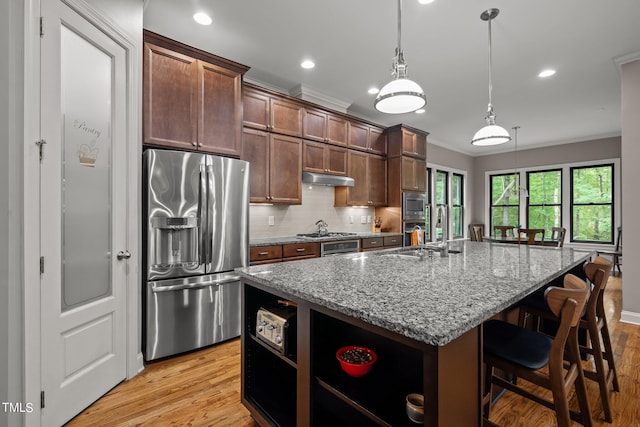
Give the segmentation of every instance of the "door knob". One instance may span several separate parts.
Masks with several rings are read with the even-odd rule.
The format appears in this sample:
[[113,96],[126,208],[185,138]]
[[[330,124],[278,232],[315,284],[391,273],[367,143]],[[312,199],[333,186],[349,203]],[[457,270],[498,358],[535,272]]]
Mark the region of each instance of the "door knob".
[[123,251],[118,252],[117,257],[118,260],[128,259],[131,257],[131,253],[127,250]]

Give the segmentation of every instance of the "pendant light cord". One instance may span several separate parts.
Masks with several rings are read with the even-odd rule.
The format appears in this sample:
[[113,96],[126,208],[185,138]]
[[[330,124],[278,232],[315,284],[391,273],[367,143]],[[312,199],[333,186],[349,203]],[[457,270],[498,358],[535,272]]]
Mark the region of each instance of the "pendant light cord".
[[489,74],[488,72],[489,80],[489,104],[488,108],[491,114],[493,110],[492,101],[492,47],[491,26],[491,22],[493,18],[489,17],[488,22],[488,38],[489,44],[488,42],[489,48],[488,52]]
[[398,39],[397,51],[397,55],[400,55],[402,51],[401,42],[401,30],[402,10],[402,0],[398,0],[398,26],[397,24],[398,31],[398,35],[397,39]]

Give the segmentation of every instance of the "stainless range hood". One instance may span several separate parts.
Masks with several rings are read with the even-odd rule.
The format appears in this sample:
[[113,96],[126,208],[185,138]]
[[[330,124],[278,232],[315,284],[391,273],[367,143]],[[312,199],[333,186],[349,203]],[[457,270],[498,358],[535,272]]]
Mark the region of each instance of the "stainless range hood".
[[302,182],[304,183],[320,185],[333,186],[354,186],[355,182],[353,178],[344,176],[336,176],[332,175],[322,174],[307,172],[302,172]]

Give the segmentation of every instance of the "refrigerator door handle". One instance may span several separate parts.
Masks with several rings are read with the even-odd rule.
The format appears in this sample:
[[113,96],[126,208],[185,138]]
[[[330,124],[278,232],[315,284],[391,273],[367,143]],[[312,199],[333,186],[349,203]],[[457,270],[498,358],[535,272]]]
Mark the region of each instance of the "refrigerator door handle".
[[209,255],[208,254],[207,241],[206,237],[208,232],[207,209],[207,199],[206,201],[207,190],[205,166],[201,164],[200,166],[199,181],[198,211],[199,223],[200,223],[198,240],[201,246],[200,257],[201,255],[200,264],[204,266]]
[[163,286],[156,283],[152,283],[150,284],[152,292],[156,293],[163,292],[168,292],[184,290],[190,290],[223,285],[229,283],[236,282],[240,280],[240,276],[230,276],[223,279],[215,280],[207,282],[199,283],[190,283],[175,285],[167,285]]

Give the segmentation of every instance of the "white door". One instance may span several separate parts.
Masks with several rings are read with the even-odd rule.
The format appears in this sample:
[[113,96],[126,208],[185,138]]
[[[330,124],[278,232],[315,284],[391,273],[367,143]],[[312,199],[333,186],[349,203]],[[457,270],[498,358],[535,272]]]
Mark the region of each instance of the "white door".
[[127,273],[126,222],[127,185],[125,152],[126,148],[126,56],[123,48],[60,0],[43,0],[42,5],[43,26],[41,69],[42,104],[41,109],[41,134],[46,143],[43,147],[41,163],[40,203],[42,272],[41,277],[41,383],[44,391],[43,426],[60,426],[87,407],[126,377],[126,277]]

